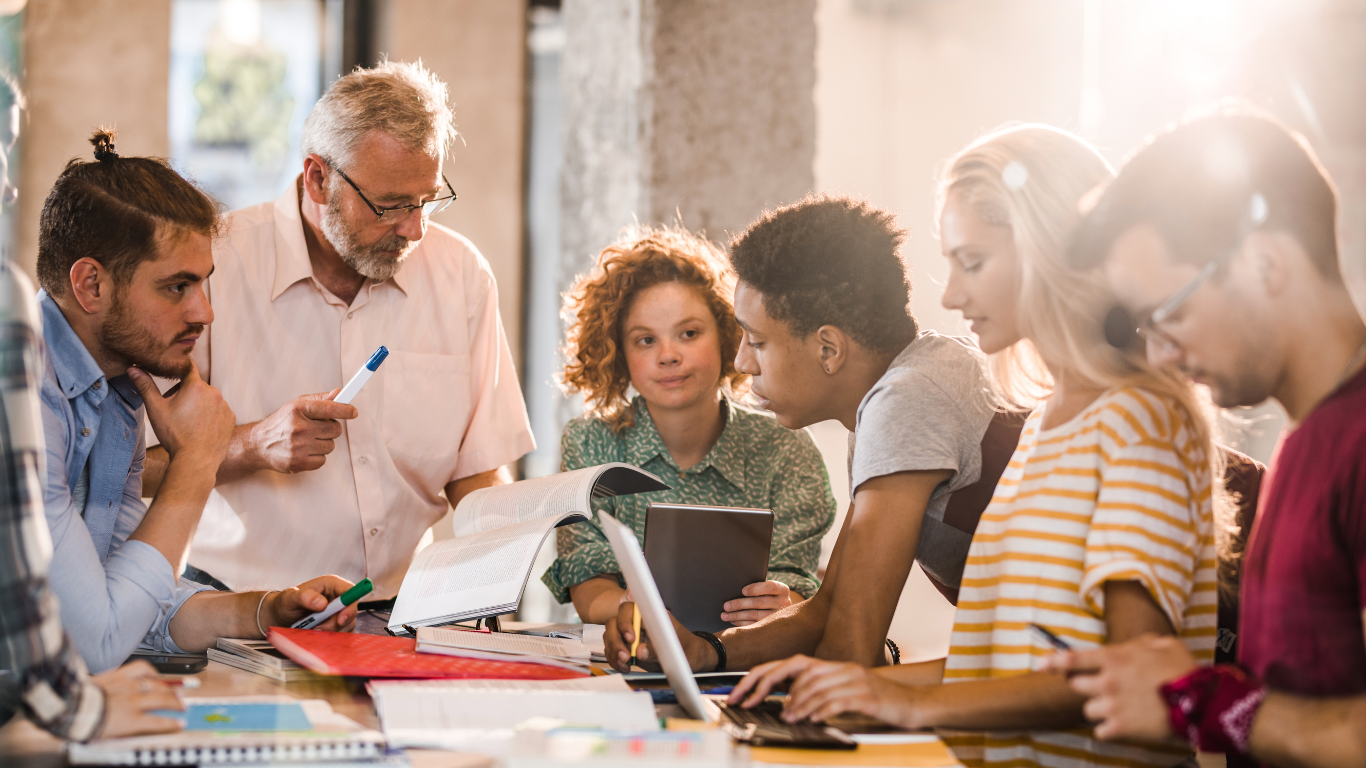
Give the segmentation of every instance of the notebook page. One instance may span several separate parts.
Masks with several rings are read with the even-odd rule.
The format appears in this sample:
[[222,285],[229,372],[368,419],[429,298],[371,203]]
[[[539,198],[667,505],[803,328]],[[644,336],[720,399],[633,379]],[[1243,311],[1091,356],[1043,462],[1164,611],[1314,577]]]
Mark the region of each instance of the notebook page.
[[186,698],[186,704],[219,703],[297,703],[302,706],[313,727],[310,732],[243,732],[181,731],[173,733],[98,740],[83,744],[68,744],[68,759],[71,764],[149,764],[158,752],[170,764],[194,764],[215,762],[204,750],[243,748],[251,746],[287,750],[294,746],[314,748],[339,760],[369,760],[381,756],[383,737],[379,732],[366,730],[352,719],[335,712],[325,700],[298,700],[282,696],[244,696],[220,698]]
[[503,741],[509,743],[517,726],[533,718],[549,718],[575,725],[655,731],[660,728],[651,696],[644,692],[611,692],[560,690],[492,690],[419,687],[375,686],[374,698],[390,746],[458,747],[473,742]]

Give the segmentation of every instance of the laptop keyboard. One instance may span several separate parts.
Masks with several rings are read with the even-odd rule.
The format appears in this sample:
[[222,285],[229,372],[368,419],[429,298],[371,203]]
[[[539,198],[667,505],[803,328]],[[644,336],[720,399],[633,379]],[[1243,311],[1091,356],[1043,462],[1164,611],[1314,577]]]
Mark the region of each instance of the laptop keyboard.
[[736,737],[755,746],[800,747],[827,749],[854,749],[857,745],[838,731],[828,726],[807,721],[792,723],[782,720],[783,702],[767,699],[750,710],[720,702],[716,703],[726,717],[736,726]]

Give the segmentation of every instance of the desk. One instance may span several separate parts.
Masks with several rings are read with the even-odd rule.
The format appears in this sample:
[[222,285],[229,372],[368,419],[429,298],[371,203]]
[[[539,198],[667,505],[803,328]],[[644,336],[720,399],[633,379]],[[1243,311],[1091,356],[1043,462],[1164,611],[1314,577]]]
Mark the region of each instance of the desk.
[[[282,684],[266,677],[211,661],[205,670],[193,676],[200,679],[202,687],[185,692],[188,697],[216,697],[262,695],[287,695],[297,699],[324,699],[337,711],[372,730],[381,730],[379,719],[362,682],[340,678],[326,678]],[[7,768],[58,768],[66,765],[62,743],[21,717],[0,728],[0,762]],[[483,768],[493,765],[493,760],[485,756],[429,750],[409,750],[413,768]]]
[[[194,676],[201,681],[201,688],[185,691],[188,697],[217,697],[263,695],[287,695],[297,699],[324,699],[336,711],[373,730],[383,730],[363,681],[343,678],[322,678],[283,684],[263,676],[211,661],[204,671]],[[17,718],[0,728],[0,763],[6,768],[59,768],[66,765],[62,743],[22,718]],[[413,768],[490,768],[496,762],[487,756],[465,753],[408,749]],[[663,705],[658,707],[661,717],[687,717],[679,705]]]

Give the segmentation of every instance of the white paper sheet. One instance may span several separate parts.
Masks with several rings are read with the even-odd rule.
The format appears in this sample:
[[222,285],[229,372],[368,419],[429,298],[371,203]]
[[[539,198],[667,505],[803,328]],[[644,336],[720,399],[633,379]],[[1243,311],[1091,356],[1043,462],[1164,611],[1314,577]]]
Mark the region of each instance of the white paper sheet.
[[[659,726],[651,696],[644,692],[621,692],[620,687],[626,684],[606,676],[573,681],[462,681],[373,683],[370,688],[390,747],[418,747],[471,750],[491,754],[502,754],[510,743],[516,726],[532,718],[549,718],[581,726],[646,730],[658,730]],[[540,687],[527,686],[531,682],[542,682]],[[545,687],[546,682],[557,683],[555,687]]]

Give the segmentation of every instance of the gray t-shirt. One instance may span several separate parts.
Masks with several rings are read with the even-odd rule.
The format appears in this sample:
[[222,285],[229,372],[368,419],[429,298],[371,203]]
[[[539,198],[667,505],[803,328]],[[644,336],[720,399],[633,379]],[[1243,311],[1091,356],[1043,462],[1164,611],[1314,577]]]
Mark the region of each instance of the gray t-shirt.
[[983,354],[971,340],[924,331],[900,353],[860,403],[855,432],[849,436],[850,497],[869,479],[906,471],[953,470],[953,476],[933,491],[922,524],[916,557],[926,572],[942,584],[957,589],[973,535],[943,522],[951,494],[976,482],[982,473],[982,440],[996,412]]

